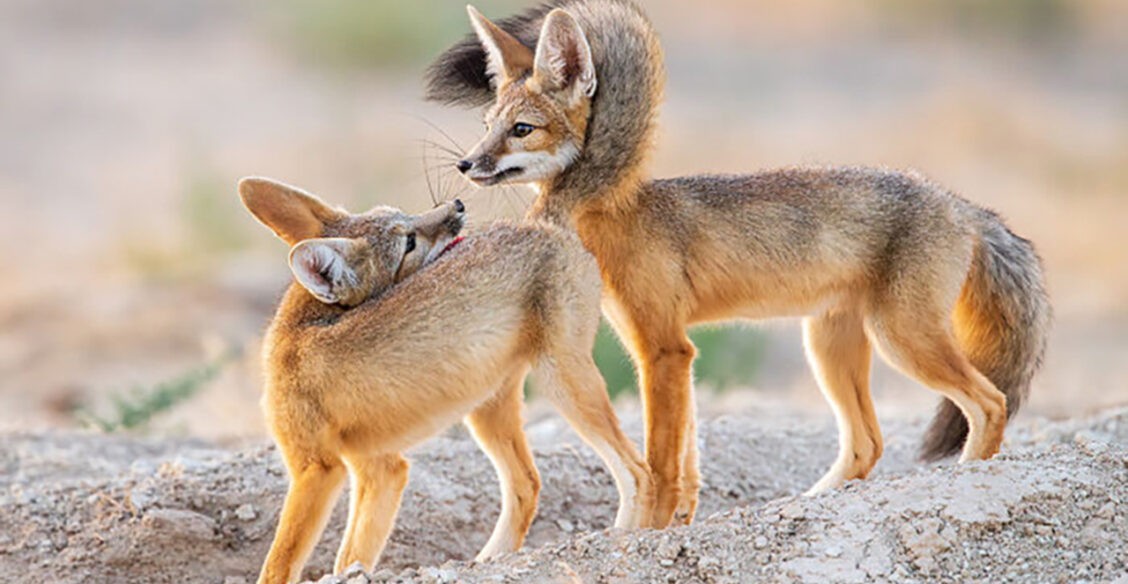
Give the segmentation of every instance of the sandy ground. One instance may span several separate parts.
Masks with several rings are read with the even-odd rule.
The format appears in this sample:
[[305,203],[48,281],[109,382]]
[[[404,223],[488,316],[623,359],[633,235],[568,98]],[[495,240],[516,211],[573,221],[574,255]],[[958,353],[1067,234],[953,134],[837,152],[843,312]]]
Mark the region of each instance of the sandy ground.
[[[347,582],[739,582],[755,578],[770,581],[1122,581],[1128,577],[1128,408],[1072,421],[1019,420],[1009,431],[1003,454],[989,463],[920,465],[913,458],[923,419],[884,419],[888,448],[873,478],[815,498],[795,496],[817,478],[834,454],[833,427],[799,416],[733,416],[708,419],[701,427],[704,484],[699,518],[692,527],[660,531],[607,530],[617,501],[608,472],[554,417],[528,427],[544,483],[539,512],[524,551],[482,564],[467,562],[485,542],[498,510],[497,484],[488,462],[468,438],[455,431],[412,452],[413,471],[396,528],[375,574],[350,573]],[[273,448],[262,443],[232,451],[200,442],[54,432],[6,434],[0,440],[0,580],[51,582],[211,582],[231,584],[253,581],[274,529],[287,481]],[[329,568],[344,523],[341,503],[304,575],[319,579]]]
[[[287,279],[285,248],[242,210],[233,189],[238,177],[260,173],[300,185],[356,210],[382,202],[417,211],[430,207],[425,168],[442,196],[455,196],[467,186],[433,149],[425,160],[422,139],[445,142],[432,123],[467,147],[481,135],[479,114],[422,104],[420,79],[429,54],[396,68],[332,69],[262,21],[283,8],[256,0],[88,0],[0,0],[0,272],[6,275],[0,287],[0,431],[79,427],[75,407],[102,410],[135,386],[149,388],[210,360],[219,344],[243,349],[247,357],[151,431],[214,438],[262,438],[257,342]],[[1003,214],[1017,233],[1033,240],[1044,257],[1057,316],[1043,373],[1035,381],[1028,413],[1067,418],[1128,402],[1128,231],[1121,227],[1128,204],[1128,35],[1128,3],[1080,1],[1078,29],[1058,43],[1017,44],[947,32],[891,28],[890,3],[880,0],[844,4],[830,0],[686,3],[676,0],[646,0],[667,51],[669,83],[653,168],[656,177],[705,172],[744,172],[790,164],[861,164],[916,168],[948,187]],[[769,329],[761,371],[740,386],[822,401],[803,359],[797,325]],[[474,220],[518,212],[529,192],[492,189],[464,193]],[[878,367],[873,386],[880,405],[907,394],[931,404],[935,397]],[[456,3],[459,25],[453,30],[419,29],[441,46],[469,30]],[[479,7],[491,14],[510,11],[499,2]]]

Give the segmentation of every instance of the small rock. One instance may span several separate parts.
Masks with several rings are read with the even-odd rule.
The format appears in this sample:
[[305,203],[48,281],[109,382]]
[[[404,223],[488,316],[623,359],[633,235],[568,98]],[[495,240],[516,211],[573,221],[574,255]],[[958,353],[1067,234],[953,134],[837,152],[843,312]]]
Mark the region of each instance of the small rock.
[[363,575],[365,570],[362,564],[358,560],[347,567],[342,574],[343,578],[349,579],[355,576],[359,575]]
[[343,581],[337,576],[333,574],[327,574],[320,578],[317,582],[317,584],[343,584]]
[[257,516],[257,510],[252,504],[244,504],[235,509],[234,513],[237,518],[244,521],[249,521],[254,520]]
[[843,552],[840,548],[836,547],[830,547],[825,550],[825,554],[829,557],[833,558],[837,558],[841,556]]
[[788,519],[794,519],[803,517],[805,513],[802,505],[797,501],[785,505],[780,511],[781,516]]
[[575,528],[571,521],[564,519],[557,519],[556,524],[560,529],[566,533],[572,533]]
[[153,505],[156,500],[156,496],[150,489],[138,488],[131,491],[128,496],[130,505],[138,512],[143,512]]
[[238,576],[228,576],[224,578],[224,584],[249,584],[245,577]]
[[756,537],[753,544],[756,549],[762,549],[767,547],[769,542],[766,537],[761,535]]
[[1111,519],[1114,517],[1116,509],[1113,503],[1109,502],[1104,505],[1096,512],[1096,516],[1105,519]]

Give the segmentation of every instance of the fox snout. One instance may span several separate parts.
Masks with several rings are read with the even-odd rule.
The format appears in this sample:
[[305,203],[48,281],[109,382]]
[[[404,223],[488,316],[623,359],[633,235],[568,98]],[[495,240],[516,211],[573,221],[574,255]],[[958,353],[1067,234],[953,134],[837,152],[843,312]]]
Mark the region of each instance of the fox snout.
[[418,216],[414,224],[415,230],[431,239],[436,239],[446,236],[457,236],[465,224],[465,206],[461,200],[455,199],[449,202],[441,203],[432,210]]
[[[455,164],[458,171],[474,182],[485,186],[489,186],[502,181],[507,173],[498,171],[496,158],[488,154],[473,155],[473,153]],[[520,171],[519,167],[512,170]]]

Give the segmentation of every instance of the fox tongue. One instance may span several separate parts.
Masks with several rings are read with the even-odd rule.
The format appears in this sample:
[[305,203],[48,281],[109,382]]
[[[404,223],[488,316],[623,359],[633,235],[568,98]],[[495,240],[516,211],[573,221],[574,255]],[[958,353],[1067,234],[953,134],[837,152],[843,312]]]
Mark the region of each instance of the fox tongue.
[[447,244],[443,249],[440,255],[444,254],[449,251],[461,242],[463,241],[464,237],[462,236],[458,236]]

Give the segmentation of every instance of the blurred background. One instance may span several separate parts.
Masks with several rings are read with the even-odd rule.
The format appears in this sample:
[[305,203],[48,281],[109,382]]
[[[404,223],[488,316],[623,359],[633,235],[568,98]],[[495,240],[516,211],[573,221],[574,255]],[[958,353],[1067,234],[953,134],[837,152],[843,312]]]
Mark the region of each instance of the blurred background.
[[[444,148],[462,149],[477,140],[480,112],[442,109],[422,102],[422,72],[430,58],[469,31],[462,0],[177,0],[0,0],[0,405],[0,429],[91,426],[232,440],[261,437],[259,350],[260,336],[289,277],[284,245],[251,219],[238,203],[234,185],[241,175],[266,175],[296,184],[357,211],[381,202],[417,211],[431,207],[430,196],[463,197],[476,221],[519,216],[531,197],[522,189],[470,190],[453,174]],[[1015,231],[1035,242],[1046,263],[1057,317],[1045,370],[1035,383],[1028,413],[1061,418],[1128,401],[1128,42],[1128,3],[1118,0],[776,0],[644,1],[665,44],[670,81],[653,168],[656,175],[745,171],[794,164],[858,164],[916,168],[972,200],[1000,211]],[[805,364],[796,322],[697,331],[699,404],[706,413],[785,408],[830,417]],[[927,415],[936,397],[880,364],[874,372],[874,392],[882,415]],[[632,410],[633,372],[612,335],[604,334],[596,357],[625,410]],[[514,0],[477,0],[483,13],[496,18],[528,5]]]

